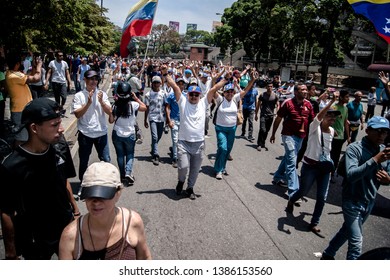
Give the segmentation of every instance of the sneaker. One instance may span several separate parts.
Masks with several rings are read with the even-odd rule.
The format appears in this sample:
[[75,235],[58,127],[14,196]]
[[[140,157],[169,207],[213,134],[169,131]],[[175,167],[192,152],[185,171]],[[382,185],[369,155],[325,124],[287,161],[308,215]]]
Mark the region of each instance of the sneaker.
[[335,258],[329,255],[328,256],[325,252],[323,253],[322,254],[322,255],[320,259],[321,260],[335,260]]
[[230,155],[229,154],[228,161],[233,161],[233,157]]
[[216,178],[217,180],[221,180],[223,178],[222,173],[223,172],[219,172],[216,174]]
[[294,204],[295,206],[300,207],[303,201],[301,198],[297,200]]
[[272,184],[276,185],[280,187],[286,188],[288,187],[286,182],[282,181],[284,180],[278,180],[280,181],[275,182],[277,181],[272,181]]
[[182,193],[184,182],[182,182],[178,181],[178,183],[176,187],[176,194],[179,195]]
[[245,133],[242,133],[240,136],[244,138],[245,137]]
[[136,144],[142,144],[143,142],[142,138],[140,138],[136,140]]
[[253,142],[255,139],[253,136],[248,136],[248,141]]
[[135,177],[131,174],[129,175],[125,175],[125,177],[127,180],[129,184],[134,184],[135,180]]
[[173,159],[172,162],[172,166],[175,168],[177,168],[177,159]]
[[157,155],[153,157],[152,161],[154,165],[158,166],[159,164],[159,155],[158,157]]
[[123,185],[123,187],[127,188],[129,186],[129,182],[127,178],[123,178],[122,180],[121,178],[121,181]]
[[229,174],[226,170],[223,170],[222,174],[226,176],[230,175]]
[[261,152],[260,151],[262,150],[261,146],[257,146],[256,150],[257,148],[257,151]]
[[188,196],[191,200],[195,200],[196,198],[196,196],[193,191],[193,188],[188,188],[187,187],[186,192]]

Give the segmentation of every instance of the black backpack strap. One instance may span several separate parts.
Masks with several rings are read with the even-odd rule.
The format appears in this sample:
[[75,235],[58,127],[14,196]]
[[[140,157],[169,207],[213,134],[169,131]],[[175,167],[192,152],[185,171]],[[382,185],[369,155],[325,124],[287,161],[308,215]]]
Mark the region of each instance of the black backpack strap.
[[224,99],[224,96],[222,100],[220,103],[219,103],[215,111],[213,118],[213,124],[216,125],[217,115],[218,110],[222,103],[223,103]]

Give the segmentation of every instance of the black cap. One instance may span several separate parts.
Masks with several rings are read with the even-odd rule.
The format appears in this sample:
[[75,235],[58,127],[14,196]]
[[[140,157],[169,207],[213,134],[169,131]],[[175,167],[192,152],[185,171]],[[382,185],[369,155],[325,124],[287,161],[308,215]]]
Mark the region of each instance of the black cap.
[[90,78],[96,76],[99,78],[100,78],[100,77],[99,73],[94,70],[90,69],[91,70],[87,70],[84,74],[85,79],[86,78]]
[[119,98],[129,98],[131,95],[131,87],[129,83],[127,82],[119,81],[116,88],[116,93]]
[[46,98],[38,98],[33,100],[27,104],[22,112],[22,116],[21,121],[24,126],[31,123],[38,123],[49,120],[57,118],[62,116],[62,111],[61,113],[60,105],[56,102],[50,99]]

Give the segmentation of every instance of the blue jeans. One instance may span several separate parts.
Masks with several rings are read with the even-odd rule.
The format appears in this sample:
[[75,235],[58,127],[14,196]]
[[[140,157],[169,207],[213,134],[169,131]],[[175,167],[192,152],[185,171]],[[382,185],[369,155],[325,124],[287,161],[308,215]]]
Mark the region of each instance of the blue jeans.
[[333,237],[328,246],[324,251],[326,255],[334,257],[339,248],[348,240],[348,245],[347,260],[352,260],[356,259],[361,255],[363,239],[362,230],[362,226],[368,217],[374,205],[375,199],[368,204],[360,202],[356,202],[349,200],[343,200],[342,205],[343,214],[344,218],[344,222],[341,228],[337,234]]
[[224,171],[226,168],[226,163],[231,151],[232,150],[235,138],[236,126],[230,127],[225,127],[217,125],[215,127],[217,138],[217,152],[214,167],[215,172],[218,173]]
[[[76,93],[77,91],[78,93],[81,89],[81,86],[77,79],[77,71],[76,73],[72,73],[72,79],[74,83]],[[80,77],[80,79],[83,79],[83,77]]]
[[149,121],[151,134],[152,141],[151,146],[151,152],[153,157],[155,156],[159,156],[158,149],[158,143],[162,136],[164,128],[164,122],[159,122]]
[[301,147],[303,139],[297,136],[290,136],[282,135],[282,139],[285,150],[285,154],[277,170],[274,175],[274,181],[278,181],[282,180],[287,181],[288,189],[288,194],[290,199],[294,193],[298,191],[299,187],[299,181],[296,166],[297,155]]
[[117,131],[113,130],[112,135],[112,139],[113,143],[117,156],[117,161],[121,177],[123,178],[127,175],[131,175],[133,167],[136,136],[135,134],[131,134],[130,136],[126,137],[121,137],[117,135]]
[[290,201],[295,202],[300,198],[308,194],[315,181],[317,185],[316,201],[314,210],[311,221],[311,225],[318,225],[326,200],[328,192],[330,179],[330,173],[324,173],[315,165],[311,165],[304,163],[301,170],[301,184],[298,191],[291,196]]
[[79,131],[78,133],[79,155],[79,178],[81,182],[83,177],[83,176],[88,166],[89,158],[92,151],[92,147],[94,146],[98,154],[98,157],[100,161],[110,162],[110,155],[109,151],[108,138],[107,134],[96,138],[91,138],[84,135]]
[[172,148],[172,158],[173,160],[177,160],[177,152],[178,136],[179,132],[180,122],[179,120],[172,120],[174,123],[174,125],[172,129],[171,130]]

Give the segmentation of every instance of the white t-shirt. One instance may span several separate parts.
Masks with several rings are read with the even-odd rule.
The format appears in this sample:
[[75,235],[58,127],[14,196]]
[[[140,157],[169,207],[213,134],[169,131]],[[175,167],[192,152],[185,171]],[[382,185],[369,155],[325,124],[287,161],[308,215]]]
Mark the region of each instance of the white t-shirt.
[[135,134],[135,128],[134,126],[136,122],[136,118],[135,114],[137,110],[138,112],[139,107],[139,103],[134,101],[131,102],[132,110],[132,114],[128,118],[120,117],[114,122],[114,129],[119,137],[128,137],[133,134]]
[[61,63],[57,62],[57,60],[51,60],[48,67],[52,70],[51,79],[52,82],[60,83],[62,84],[67,83],[66,74],[66,70],[68,70],[69,69],[68,64],[64,61],[62,59]]
[[232,127],[236,125],[237,121],[237,115],[238,109],[237,105],[240,100],[240,93],[236,93],[230,102],[226,100],[226,98],[219,96],[216,101],[218,105],[222,102],[218,109],[216,121],[216,124],[220,126],[227,127]]
[[[92,102],[88,109],[82,117],[78,119],[77,123],[78,129],[81,132],[85,135],[91,138],[96,138],[107,134],[107,123],[106,116],[101,105],[98,100],[98,89],[96,89],[94,94],[92,98]],[[71,111],[72,114],[76,110],[84,106],[88,101],[89,92],[85,89],[75,94],[72,104]],[[103,101],[109,106],[111,106],[107,95],[103,90]]]
[[209,104],[206,96],[200,99],[199,103],[195,104],[190,103],[185,95],[181,95],[178,103],[180,110],[180,117],[179,140],[191,142],[195,142],[204,141],[206,110]]
[[[321,136],[320,122],[316,116],[310,125],[308,139],[307,148],[304,156],[316,161],[319,161],[320,157],[322,153]],[[329,127],[330,133],[323,132],[324,146],[324,152],[327,158],[330,158],[330,154],[332,141],[334,136],[334,129],[331,127]],[[307,162],[303,159],[304,163],[309,163]]]

